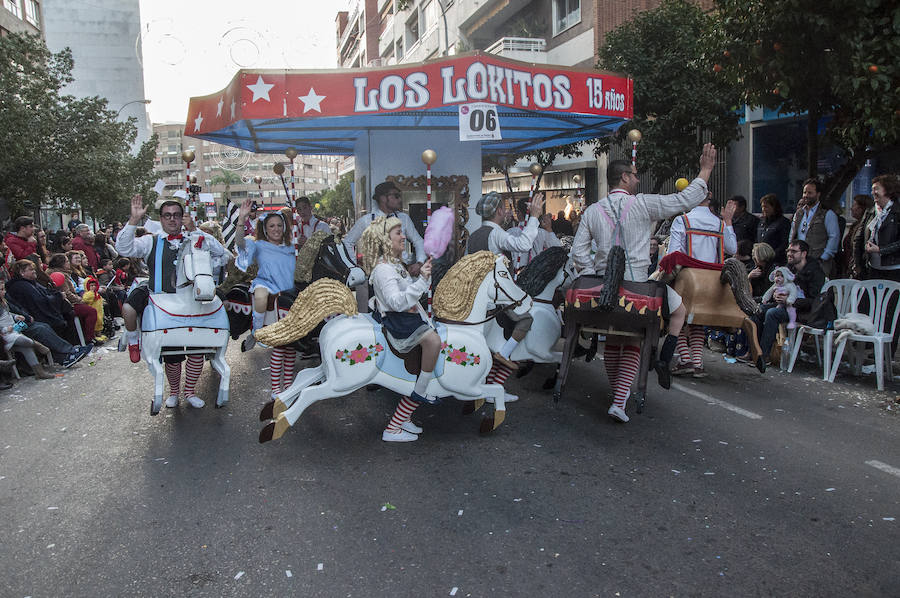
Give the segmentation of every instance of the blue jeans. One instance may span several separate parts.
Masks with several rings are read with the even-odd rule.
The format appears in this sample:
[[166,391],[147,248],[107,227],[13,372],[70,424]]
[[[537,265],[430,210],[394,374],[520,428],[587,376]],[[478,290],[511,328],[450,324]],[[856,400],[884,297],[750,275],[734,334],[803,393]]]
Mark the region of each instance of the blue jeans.
[[44,345],[49,348],[56,363],[62,363],[65,359],[75,348],[68,342],[56,334],[52,327],[47,324],[42,322],[34,321],[28,325],[28,328],[22,333],[27,337]]
[[784,306],[775,304],[765,304],[761,306],[761,313],[754,318],[757,324],[759,337],[762,353],[765,358],[770,354],[778,332],[780,324],[789,322],[789,317]]

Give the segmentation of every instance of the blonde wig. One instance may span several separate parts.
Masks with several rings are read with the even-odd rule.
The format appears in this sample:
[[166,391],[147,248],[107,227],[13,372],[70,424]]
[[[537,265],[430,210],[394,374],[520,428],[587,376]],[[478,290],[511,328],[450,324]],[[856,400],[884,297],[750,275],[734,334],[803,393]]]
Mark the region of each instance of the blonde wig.
[[435,315],[442,318],[461,321],[466,319],[470,313],[478,290],[485,277],[494,267],[497,256],[489,251],[480,251],[474,254],[466,255],[453,265],[437,286],[434,293],[433,305]]
[[198,227],[200,230],[214,237],[219,242],[224,245],[224,242],[221,230],[221,226],[218,222],[213,220],[202,222]]
[[373,221],[364,231],[361,236],[359,246],[361,247],[362,259],[361,266],[367,275],[371,274],[380,257],[389,262],[400,262],[393,255],[389,232],[396,227],[402,227],[402,223],[399,218],[392,216],[380,216]]

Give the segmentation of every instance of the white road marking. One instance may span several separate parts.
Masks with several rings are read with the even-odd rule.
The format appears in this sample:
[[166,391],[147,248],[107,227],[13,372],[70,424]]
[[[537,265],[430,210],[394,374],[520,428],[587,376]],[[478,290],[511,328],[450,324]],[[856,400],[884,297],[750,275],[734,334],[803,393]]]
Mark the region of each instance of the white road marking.
[[900,468],[897,468],[876,460],[870,460],[865,462],[865,464],[895,476],[900,477]]
[[684,393],[703,400],[710,404],[719,406],[723,408],[748,418],[757,420],[762,419],[761,415],[744,409],[737,406],[684,386],[674,382],[671,387]]

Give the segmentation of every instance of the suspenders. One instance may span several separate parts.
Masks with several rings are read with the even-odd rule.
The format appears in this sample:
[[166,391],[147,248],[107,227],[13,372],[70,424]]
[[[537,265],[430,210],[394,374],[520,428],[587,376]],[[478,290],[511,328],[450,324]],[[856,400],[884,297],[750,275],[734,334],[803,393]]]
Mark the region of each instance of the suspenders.
[[686,214],[682,215],[685,227],[685,235],[687,244],[688,254],[693,257],[692,239],[694,235],[708,237],[712,237],[717,239],[716,250],[716,263],[723,263],[724,249],[724,222],[719,219],[719,228],[718,232],[701,229],[692,227]]

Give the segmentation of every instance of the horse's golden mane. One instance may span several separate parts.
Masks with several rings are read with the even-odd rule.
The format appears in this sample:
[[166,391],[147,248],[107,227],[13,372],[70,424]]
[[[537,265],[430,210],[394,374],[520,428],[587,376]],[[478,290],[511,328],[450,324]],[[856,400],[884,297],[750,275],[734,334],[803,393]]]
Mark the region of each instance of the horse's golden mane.
[[[312,276],[312,271],[322,243],[331,233],[323,231],[316,231],[310,236],[297,255],[295,268],[294,279],[297,282],[311,282]],[[284,232],[289,235],[289,230]]]
[[470,314],[478,289],[488,272],[492,270],[496,261],[496,256],[488,251],[481,251],[474,254],[466,255],[453,265],[440,282],[434,292],[433,306],[435,315],[441,318],[460,321],[465,320]]

